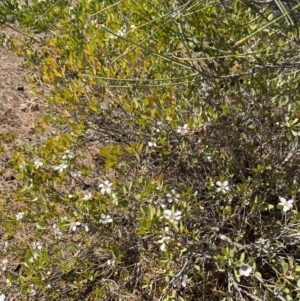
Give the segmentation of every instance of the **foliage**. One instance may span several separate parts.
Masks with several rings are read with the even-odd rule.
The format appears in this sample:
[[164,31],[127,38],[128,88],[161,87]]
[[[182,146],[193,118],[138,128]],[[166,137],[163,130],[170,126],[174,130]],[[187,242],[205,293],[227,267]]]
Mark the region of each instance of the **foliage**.
[[[51,87],[51,94],[44,98],[48,108],[35,127],[36,145],[17,146],[10,161],[22,185],[10,194],[2,195],[1,211],[5,219],[0,226],[7,242],[0,254],[5,278],[1,279],[2,294],[20,294],[30,300],[204,300],[294,300],[300,297],[298,245],[299,145],[298,47],[297,24],[289,25],[288,13],[278,19],[268,5],[254,6],[245,1],[128,1],[108,1],[82,0],[72,6],[68,1],[35,1],[22,4],[15,0],[1,3],[0,24],[19,27],[24,34],[22,38],[2,37],[2,41],[26,60],[26,67],[32,70],[31,86],[41,96],[45,87]],[[16,243],[15,236],[23,237]]]

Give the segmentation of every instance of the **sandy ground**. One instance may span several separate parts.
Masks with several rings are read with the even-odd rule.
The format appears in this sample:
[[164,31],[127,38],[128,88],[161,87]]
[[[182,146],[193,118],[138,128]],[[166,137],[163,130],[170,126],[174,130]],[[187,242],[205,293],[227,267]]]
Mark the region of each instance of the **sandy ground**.
[[[16,137],[14,143],[2,138],[1,141],[5,153],[0,155],[0,193],[12,189],[17,184],[17,180],[9,167],[9,160],[13,151],[15,148],[15,144],[19,144],[24,142],[29,143],[33,138],[32,129],[35,119],[40,113],[40,107],[37,97],[30,91],[27,79],[28,79],[28,71],[23,68],[23,60],[7,48],[0,46],[0,133],[6,133],[8,136],[12,134]],[[8,28],[0,28],[0,35],[4,33],[9,34],[14,34],[12,30]]]

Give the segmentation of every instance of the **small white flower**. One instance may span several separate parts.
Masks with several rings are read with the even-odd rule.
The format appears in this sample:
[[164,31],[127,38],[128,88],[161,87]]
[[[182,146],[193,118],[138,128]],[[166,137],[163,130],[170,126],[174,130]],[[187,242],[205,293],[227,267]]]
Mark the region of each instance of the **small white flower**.
[[116,194],[114,193],[112,193],[111,197],[112,195],[112,202],[114,205],[118,205],[119,203],[118,202],[118,198]]
[[75,232],[77,229],[77,228],[81,226],[81,222],[75,222],[71,224],[69,231],[71,231]]
[[156,127],[154,127],[151,129],[152,133],[156,134],[154,133],[159,133],[163,128],[163,123],[161,121],[157,121],[156,123]]
[[184,135],[188,132],[188,125],[186,124],[182,125],[184,126],[179,126],[177,129],[177,133],[181,133],[179,134]]
[[57,226],[56,224],[53,224],[52,229],[53,227],[54,234],[59,240],[63,234]]
[[122,27],[119,31],[118,29],[117,35],[122,37],[125,36],[126,32],[126,28],[124,27]]
[[174,211],[168,209],[163,211],[165,212],[163,213],[165,218],[169,220],[171,222],[175,222],[181,219],[181,211],[177,211],[173,212]]
[[248,277],[252,271],[252,267],[250,265],[242,263],[240,266],[239,273],[242,276]]
[[4,294],[1,294],[0,297],[0,301],[4,301],[6,297]]
[[71,151],[67,150],[66,150],[64,155],[62,157],[63,160],[69,159],[73,159],[74,157],[74,155]]
[[230,189],[228,183],[228,181],[223,181],[225,182],[218,181],[217,183],[216,181],[216,185],[219,187],[216,188],[216,192],[218,192],[227,193]]
[[99,187],[101,190],[100,189],[101,194],[105,194],[106,193],[111,194],[111,189],[112,183],[111,183],[108,181],[104,181],[104,183],[100,184]]
[[166,233],[169,233],[169,227],[168,226],[164,226],[166,227],[162,228],[162,231]]
[[74,171],[70,173],[72,177],[80,177],[82,175],[81,171]]
[[89,192],[83,196],[83,200],[88,201],[92,199],[93,197],[92,193],[90,192]]
[[3,259],[0,265],[1,269],[3,270],[1,271],[5,271],[7,267],[8,263],[8,259],[4,258],[6,259]]
[[109,216],[111,215],[106,215],[102,213],[101,212],[101,216],[100,223],[101,223],[105,225],[105,224],[112,223],[113,221],[113,219]]
[[53,169],[59,172],[60,173],[61,173],[66,169],[68,168],[68,165],[64,163],[61,164],[57,166],[54,166]]
[[154,142],[148,142],[148,146],[151,147],[156,147],[156,142],[152,141]]
[[186,275],[185,274],[182,278],[182,282],[181,283],[182,287],[186,288],[185,287],[187,286],[188,282],[188,276]]
[[97,21],[98,20],[92,20],[89,22],[97,28],[99,27],[99,25]]
[[21,220],[23,218],[24,214],[24,212],[20,212],[15,215],[16,219],[17,220]]
[[32,244],[33,248],[37,250],[41,250],[42,248],[42,247],[41,243],[37,241],[36,243],[35,240]]
[[291,209],[292,209],[293,205],[293,201],[294,202],[292,199],[288,200],[284,199],[286,198],[280,197],[279,198],[280,201],[278,205],[284,206],[283,207],[283,211],[286,212]]
[[208,96],[209,94],[208,92],[212,90],[212,86],[206,83],[207,82],[202,82],[201,84],[201,88],[199,90],[204,93],[205,96]]
[[205,161],[207,162],[211,162],[212,160],[212,156],[208,155],[207,154],[204,158]]
[[31,285],[30,296],[34,297],[37,293],[37,290],[33,288],[35,286],[33,284]]
[[171,203],[174,201],[176,203],[180,202],[179,201],[180,195],[176,193],[176,191],[174,190],[170,190],[172,191],[165,196],[168,198],[168,202]]
[[168,243],[171,239],[171,237],[170,236],[166,236],[164,237],[157,242],[162,245],[160,245],[160,249],[163,253],[166,249],[166,243]]
[[86,224],[85,227],[84,227],[86,232],[89,232],[89,228]]
[[41,162],[41,161],[37,159],[34,161],[34,165],[36,169],[39,169],[39,167],[43,166],[43,162]]
[[111,266],[115,266],[115,261],[113,258],[112,260],[108,259],[107,262],[107,264]]

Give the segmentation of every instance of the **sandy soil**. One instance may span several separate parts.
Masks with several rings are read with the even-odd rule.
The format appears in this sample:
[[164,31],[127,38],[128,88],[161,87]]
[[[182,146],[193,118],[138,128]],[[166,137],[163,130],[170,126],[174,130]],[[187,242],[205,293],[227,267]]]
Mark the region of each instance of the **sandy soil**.
[[[6,133],[8,136],[12,134],[16,137],[14,143],[10,142],[9,140],[1,139],[5,153],[0,155],[0,193],[12,189],[17,184],[17,180],[9,167],[9,160],[16,144],[19,144],[23,142],[29,142],[33,139],[32,129],[35,119],[40,113],[40,108],[39,101],[30,89],[27,81],[28,77],[28,71],[23,68],[23,60],[8,49],[0,45],[0,133]],[[0,35],[4,33],[9,34],[13,34],[11,29],[0,28]]]

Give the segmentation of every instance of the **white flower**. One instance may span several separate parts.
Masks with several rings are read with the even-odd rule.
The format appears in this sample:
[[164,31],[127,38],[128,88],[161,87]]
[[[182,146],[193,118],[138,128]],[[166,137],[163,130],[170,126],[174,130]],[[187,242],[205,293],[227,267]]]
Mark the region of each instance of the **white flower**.
[[102,213],[101,212],[101,216],[100,223],[101,223],[105,225],[105,224],[112,223],[113,221],[113,219],[109,216],[111,215],[106,215]]
[[[117,35],[122,37],[125,36],[126,32],[126,28],[124,27],[122,27],[119,31],[118,29]],[[114,36],[114,38],[117,38],[117,36]]]
[[35,240],[32,244],[33,248],[37,250],[41,250],[42,248],[42,247],[41,243],[37,241],[36,243]]
[[108,265],[115,266],[115,261],[113,258],[112,260],[108,259],[107,262]]
[[[90,23],[91,24],[95,26],[97,29],[99,26],[99,25],[97,21],[98,20],[91,20]],[[88,26],[84,27],[87,28],[87,27]]]
[[166,227],[162,228],[162,231],[166,233],[169,233],[169,227],[168,226],[164,226]]
[[62,157],[63,160],[69,159],[73,159],[74,157],[74,155],[71,151],[67,150],[66,150],[64,155]]
[[212,156],[208,155],[207,154],[204,158],[205,161],[207,162],[211,162],[212,160]]
[[202,92],[204,92],[204,95],[207,96],[210,94],[208,92],[212,90],[212,86],[206,83],[207,82],[202,82],[201,84],[201,88],[199,90]]
[[216,192],[220,192],[221,191],[223,193],[227,193],[230,189],[228,183],[228,181],[224,181],[223,184],[221,181],[217,181],[219,182],[216,182],[216,184],[218,187],[216,188]]
[[43,162],[42,162],[37,159],[34,161],[34,165],[36,169],[39,169],[39,167],[43,166]]
[[172,191],[165,196],[168,198],[168,202],[171,203],[174,201],[174,202],[178,203],[180,196],[181,195],[177,194],[175,190],[170,190]]
[[107,193],[109,194],[111,193],[111,189],[112,183],[111,183],[108,181],[103,181],[105,182],[99,185],[99,186],[102,195],[103,194]]
[[114,205],[118,205],[119,203],[118,202],[118,198],[116,194],[114,193],[112,193],[112,202]]
[[89,228],[86,224],[85,227],[84,227],[86,232],[89,232]]
[[188,276],[186,275],[185,274],[182,278],[182,282],[181,283],[182,287],[186,287],[188,282]]
[[153,142],[148,142],[148,146],[151,147],[156,147],[156,142],[152,141]]
[[163,123],[161,121],[157,121],[156,124],[157,126],[152,128],[152,133],[159,133],[163,127]]
[[90,192],[89,192],[83,196],[83,200],[87,201],[92,199],[93,197],[92,193]]
[[75,232],[75,231],[78,229],[76,228],[81,226],[81,222],[75,222],[71,224],[69,231],[71,231]]
[[8,259],[3,259],[0,265],[0,266],[3,272],[4,271],[5,271],[7,267],[8,261]]
[[57,166],[54,166],[53,169],[59,172],[60,173],[61,173],[66,169],[68,168],[68,165],[64,163],[61,164]]
[[171,237],[170,236],[166,236],[164,237],[157,242],[162,245],[160,245],[160,249],[163,253],[166,249],[166,243],[168,243],[171,239]]
[[181,218],[181,211],[179,211],[173,212],[172,210],[166,209],[168,210],[164,210],[164,217],[170,221],[170,222],[174,222],[180,220]]
[[4,294],[1,294],[0,297],[0,301],[4,301],[6,297]]
[[293,206],[293,202],[295,202],[291,199],[287,201],[285,198],[281,197],[279,197],[280,202],[279,203],[278,205],[283,206],[283,211],[286,212],[292,208]]
[[16,219],[17,220],[21,220],[23,218],[24,214],[24,212],[20,212],[15,215]]
[[62,235],[63,234],[57,226],[56,224],[53,224],[52,229],[53,227],[54,235],[59,239],[60,239]]
[[80,177],[82,175],[81,171],[74,171],[70,173],[72,177]]
[[37,293],[37,290],[33,288],[34,286],[32,283],[31,286],[30,294],[33,298]]
[[188,131],[188,125],[186,124],[182,125],[184,126],[179,126],[177,129],[177,133],[179,133],[183,135],[185,135]]
[[242,263],[240,266],[239,273],[242,276],[248,277],[252,271],[252,267],[247,264]]

